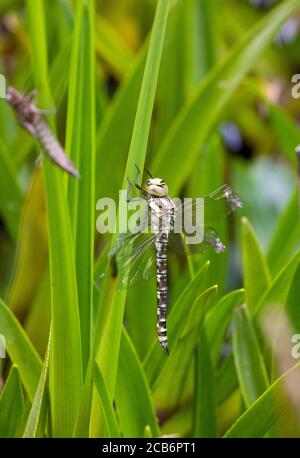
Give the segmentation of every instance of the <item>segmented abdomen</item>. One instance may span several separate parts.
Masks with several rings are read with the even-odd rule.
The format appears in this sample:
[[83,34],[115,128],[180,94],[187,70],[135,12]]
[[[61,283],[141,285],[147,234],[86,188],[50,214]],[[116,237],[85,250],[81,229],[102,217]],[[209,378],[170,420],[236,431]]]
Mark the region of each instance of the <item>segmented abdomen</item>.
[[47,153],[51,160],[61,167],[63,169],[75,177],[79,176],[77,171],[72,163],[66,155],[64,150],[52,133],[49,127],[45,121],[41,118],[36,121],[34,125],[37,138],[43,150]]
[[167,299],[168,295],[167,274],[167,256],[168,234],[165,232],[159,234],[155,243],[156,247],[157,276],[157,334],[160,345],[165,350],[168,355],[169,352],[168,348],[167,329]]

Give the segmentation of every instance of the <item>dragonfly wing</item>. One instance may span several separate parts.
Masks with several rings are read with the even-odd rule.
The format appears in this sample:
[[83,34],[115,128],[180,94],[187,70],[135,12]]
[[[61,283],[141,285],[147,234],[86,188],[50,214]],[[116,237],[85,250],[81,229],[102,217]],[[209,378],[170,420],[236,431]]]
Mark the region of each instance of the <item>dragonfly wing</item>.
[[119,280],[118,285],[119,289],[122,289],[131,287],[142,281],[148,280],[156,275],[156,271],[155,234],[143,233],[136,234],[131,234],[131,237],[124,237],[119,242],[119,250],[111,250],[109,254],[113,259],[116,269],[115,273]]
[[193,244],[187,243],[187,238],[182,232],[182,234],[171,232],[168,240],[170,248],[179,254],[190,255],[197,253],[203,253],[207,252],[211,247],[216,253],[220,253],[225,250],[225,246],[222,242],[217,233],[214,229],[209,227],[205,227],[203,239],[201,243],[197,244]]
[[225,217],[237,209],[243,207],[242,201],[239,196],[235,193],[229,185],[224,185],[215,191],[208,195],[204,197],[204,221],[207,226],[212,222],[220,219]]
[[134,247],[143,240],[142,233],[148,234],[151,233],[151,226],[150,221],[147,214],[139,223],[140,224],[130,227],[130,232],[121,233],[117,238],[115,242],[111,248],[108,254],[111,257],[118,255],[119,256],[125,257],[131,254],[133,247]]
[[201,216],[201,223],[207,226],[214,222],[223,218],[234,211],[238,208],[242,208],[243,204],[240,198],[232,189],[229,185],[224,185],[202,198],[203,200],[190,199],[186,202],[181,202],[177,207],[175,222],[175,226],[179,226],[182,225],[182,218],[186,215],[196,221],[197,221],[197,210],[199,213],[199,205],[202,209]]

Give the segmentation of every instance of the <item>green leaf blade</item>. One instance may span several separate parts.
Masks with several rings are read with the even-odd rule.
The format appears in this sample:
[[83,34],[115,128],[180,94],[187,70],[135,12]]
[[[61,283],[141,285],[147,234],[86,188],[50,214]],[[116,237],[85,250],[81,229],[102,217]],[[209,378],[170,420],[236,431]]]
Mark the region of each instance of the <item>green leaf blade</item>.
[[105,425],[108,433],[108,437],[117,438],[121,437],[119,429],[113,408],[105,382],[102,374],[97,364],[95,364],[94,371],[95,386],[99,401],[101,405],[105,421]]
[[242,221],[242,245],[243,261],[244,283],[246,299],[246,302],[249,309],[253,309],[256,305],[262,295],[267,289],[271,282],[271,277],[267,263],[254,231],[246,217]]
[[23,396],[20,378],[18,373],[17,366],[13,366],[10,372],[0,398],[0,438],[18,438],[22,429],[25,412],[24,398]]
[[299,363],[279,378],[245,411],[225,434],[224,437],[229,438],[260,438],[264,436],[280,416],[287,406],[287,401],[286,397],[282,397],[282,390],[284,385],[288,380],[292,376],[299,371]]
[[[43,167],[45,183],[49,241],[49,256],[51,287],[52,331],[52,341],[49,366],[50,380],[51,417],[54,437],[71,437],[74,429],[82,391],[82,369],[81,346],[78,300],[73,243],[73,239],[66,196],[64,190],[62,171],[48,161],[44,159]],[[37,3],[32,0],[26,3],[28,15],[30,36],[36,84],[39,88],[40,102],[42,106],[52,106],[52,99],[48,79],[48,71],[47,48],[45,24],[45,10],[43,1]]]
[[118,415],[122,431],[124,437],[143,437],[145,428],[150,427],[153,437],[160,437],[160,431],[155,414],[151,399],[150,392],[143,370],[128,334],[123,330],[121,342],[117,381],[116,388],[116,399]]
[[69,84],[66,149],[70,154],[79,171],[81,178],[76,181],[70,176],[68,186],[68,194],[71,219],[71,223],[74,229],[75,255],[80,316],[83,372],[85,372],[90,351],[92,338],[91,333],[92,320],[93,286],[94,241],[95,215],[95,115],[95,94],[94,29],[93,25],[94,11],[94,1],[84,2],[80,0],[77,4],[77,14],[74,35]]
[[17,365],[22,381],[31,400],[33,399],[37,387],[42,366],[40,358],[32,345],[22,327],[9,308],[5,304],[0,298],[0,332],[5,338],[7,351],[13,363]]
[[238,308],[234,313],[233,320],[233,352],[240,386],[243,398],[247,406],[251,405],[267,388],[269,384],[267,373],[264,362],[250,317],[246,306]]

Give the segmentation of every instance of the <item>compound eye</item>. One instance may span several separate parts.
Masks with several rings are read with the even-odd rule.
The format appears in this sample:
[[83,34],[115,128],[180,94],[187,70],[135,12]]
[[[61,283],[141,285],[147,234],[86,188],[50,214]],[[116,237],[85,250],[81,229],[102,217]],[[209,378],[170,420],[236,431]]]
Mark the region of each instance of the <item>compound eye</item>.
[[150,186],[151,182],[150,180],[147,180],[147,186]]

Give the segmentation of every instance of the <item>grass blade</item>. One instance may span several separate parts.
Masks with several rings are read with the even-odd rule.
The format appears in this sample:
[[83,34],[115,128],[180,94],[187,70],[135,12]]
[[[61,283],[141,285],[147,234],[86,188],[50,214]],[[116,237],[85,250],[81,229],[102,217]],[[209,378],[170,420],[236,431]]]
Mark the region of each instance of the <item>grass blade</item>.
[[207,438],[218,437],[215,390],[215,383],[210,355],[210,350],[205,331],[205,324],[200,329],[199,344],[195,353],[195,404],[193,410],[194,421],[193,422],[193,437]]
[[295,153],[295,146],[300,143],[300,131],[296,123],[291,120],[285,110],[278,105],[269,104],[269,109],[271,121],[274,125],[274,130],[282,150],[295,169],[296,172],[297,168],[297,159]]
[[44,362],[35,396],[27,419],[25,429],[23,434],[23,438],[32,438],[37,437],[38,428],[42,417],[46,413],[41,411],[47,409],[43,403],[49,401],[48,396],[48,388],[47,384],[48,372],[50,350],[51,340],[51,329],[50,331],[49,340]]
[[81,180],[69,179],[68,192],[71,220],[74,230],[75,252],[81,332],[83,371],[85,372],[90,351],[91,343],[92,310],[93,298],[93,280],[95,209],[94,201],[95,181],[95,146],[94,142],[95,134],[95,118],[94,43],[93,16],[94,5],[93,1],[86,2],[81,0],[76,3],[77,7],[77,14],[75,23],[74,44],[72,51],[72,63],[70,73],[68,103],[66,148],[81,174]]
[[160,437],[160,432],[151,399],[150,392],[145,376],[135,350],[126,331],[123,330],[120,349],[120,355],[116,388],[116,396],[117,410],[122,432],[124,437],[143,437],[145,428],[150,426],[153,437]]
[[0,438],[14,438],[19,437],[22,429],[25,412],[24,398],[23,395],[20,378],[18,373],[17,366],[12,366],[8,377],[0,398]]
[[266,305],[275,303],[280,304],[284,304],[287,298],[288,292],[295,272],[298,265],[300,261],[300,250],[299,248],[289,261],[276,276],[267,290],[256,305],[252,312],[256,318],[257,316]]
[[299,240],[300,224],[298,216],[299,212],[299,205],[298,188],[293,194],[291,199],[279,219],[272,237],[267,256],[269,266],[273,275],[278,273],[283,267],[288,260],[290,255],[297,244]]
[[[43,181],[42,172],[39,166],[33,175],[30,186],[24,201],[21,216],[21,224],[17,242],[18,250],[16,254],[15,269],[6,296],[6,300],[17,317],[23,318],[26,314],[29,305],[33,302],[36,291],[36,285],[40,283],[47,261],[47,254],[48,250],[47,243],[47,230],[44,206]],[[35,249],[38,244],[39,250]],[[27,230],[30,226],[30,231]]]
[[221,404],[226,401],[229,397],[238,387],[238,383],[234,361],[233,355],[234,354],[230,353],[225,360],[221,366],[217,371],[215,375],[215,382],[217,403]]
[[120,438],[120,432],[118,424],[116,419],[115,414],[103,376],[97,364],[95,364],[94,371],[95,385],[98,396],[99,401],[101,405],[108,437],[113,438]]
[[300,329],[300,317],[299,300],[300,292],[299,288],[300,282],[300,263],[298,265],[291,283],[286,302],[286,310],[288,314],[291,324],[294,330]]
[[243,261],[244,283],[247,307],[252,310],[258,302],[261,296],[266,290],[270,284],[271,278],[268,266],[264,255],[257,239],[256,238],[255,233],[247,218],[242,218],[242,245]]
[[[64,186],[62,172],[45,159],[43,166],[45,183],[48,224],[52,315],[52,341],[49,366],[50,383],[51,414],[54,437],[71,437],[74,428],[82,390],[82,369],[79,312],[73,244],[73,237],[70,222],[66,196],[64,192]],[[27,7],[29,26],[36,83],[39,89],[41,107],[52,106],[52,99],[48,82],[48,75],[47,48],[45,26],[45,14],[43,0],[37,3],[32,0],[28,0]]]
[[6,338],[6,343],[7,351],[13,363],[17,365],[23,383],[31,401],[34,397],[38,383],[42,366],[40,359],[20,324],[11,311],[0,298],[0,333]]
[[6,223],[11,236],[15,239],[17,238],[19,220],[20,216],[22,200],[22,194],[18,182],[14,166],[6,146],[2,139],[0,137],[0,208],[1,214]]
[[244,289],[233,291],[222,297],[211,311],[207,314],[206,321],[206,334],[210,349],[211,360],[214,367],[216,366],[220,355],[222,345],[223,345],[225,334],[232,318],[232,313],[235,308],[243,302],[244,298]]
[[225,434],[224,437],[229,438],[261,438],[272,426],[287,406],[288,404],[287,398],[282,396],[282,390],[284,385],[299,369],[300,365],[298,363],[274,382],[238,419]]
[[265,367],[263,358],[247,308],[244,306],[239,308],[234,312],[233,319],[233,351],[237,373],[241,390],[245,404],[248,406],[258,398],[267,388],[269,384],[268,379],[267,372]]

